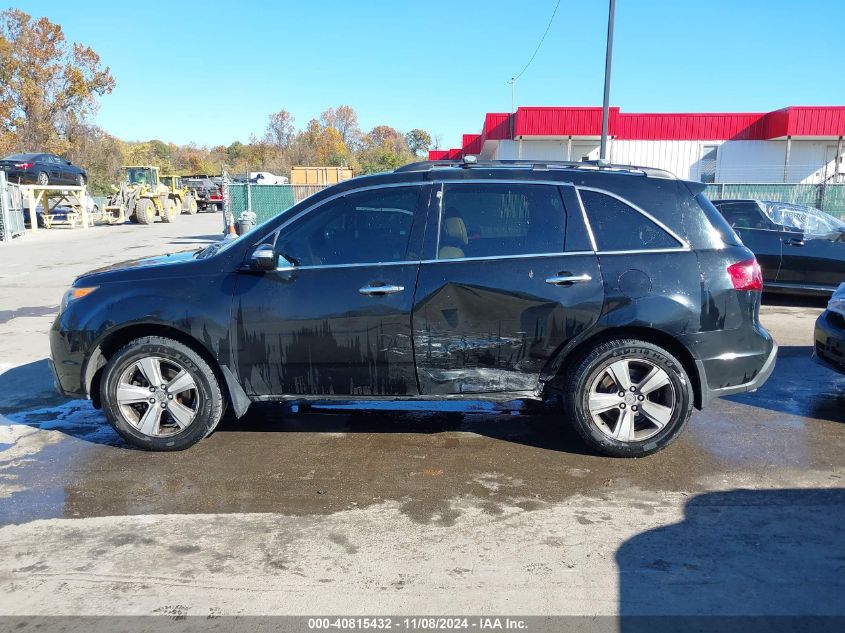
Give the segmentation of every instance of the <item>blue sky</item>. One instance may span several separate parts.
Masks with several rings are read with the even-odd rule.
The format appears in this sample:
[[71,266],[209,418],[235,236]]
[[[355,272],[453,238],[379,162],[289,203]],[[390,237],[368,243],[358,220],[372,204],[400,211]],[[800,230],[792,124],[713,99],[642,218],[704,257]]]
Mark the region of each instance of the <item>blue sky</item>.
[[[348,104],[357,110],[362,128],[386,123],[404,131],[419,126],[442,138],[442,147],[457,146],[461,133],[479,132],[485,112],[510,110],[509,78],[525,66],[546,26],[556,0],[400,1],[194,1],[37,0],[16,2],[14,6],[62,25],[68,39],[92,46],[110,67],[117,83],[114,92],[102,99],[96,122],[111,133],[128,140],[152,139],[204,145],[227,144],[263,132],[269,113],[287,108],[300,128],[327,107]],[[845,20],[843,0],[786,1],[776,0],[618,0],[611,103],[628,112],[716,111],[764,111],[790,105],[845,105],[845,84],[842,80],[841,28]],[[517,105],[601,105],[607,0],[564,0],[537,58],[516,85]],[[161,29],[134,28],[135,18],[149,8],[161,19]],[[181,25],[181,33],[172,34],[170,25]]]

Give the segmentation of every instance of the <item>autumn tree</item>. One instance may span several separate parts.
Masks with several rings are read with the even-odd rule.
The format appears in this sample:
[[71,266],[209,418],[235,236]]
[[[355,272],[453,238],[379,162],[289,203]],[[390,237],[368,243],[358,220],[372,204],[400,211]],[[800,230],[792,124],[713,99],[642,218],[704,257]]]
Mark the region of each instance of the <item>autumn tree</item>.
[[0,133],[14,136],[18,147],[24,151],[66,151],[69,145],[66,125],[82,122],[96,109],[96,98],[112,91],[114,82],[108,67],[103,68],[98,54],[91,48],[77,43],[67,44],[61,27],[44,17],[35,19],[21,10],[13,8],[0,12]]
[[341,140],[348,149],[353,149],[357,141],[360,134],[357,114],[352,107],[346,105],[342,105],[337,108],[329,108],[323,112],[320,118],[321,125],[325,128],[334,128],[339,132]]
[[270,115],[268,125],[265,134],[265,141],[281,149],[287,148],[290,144],[295,134],[294,118],[287,110],[281,110]]
[[424,130],[417,128],[407,133],[405,136],[407,144],[411,152],[416,156],[425,155],[432,146],[432,136]]

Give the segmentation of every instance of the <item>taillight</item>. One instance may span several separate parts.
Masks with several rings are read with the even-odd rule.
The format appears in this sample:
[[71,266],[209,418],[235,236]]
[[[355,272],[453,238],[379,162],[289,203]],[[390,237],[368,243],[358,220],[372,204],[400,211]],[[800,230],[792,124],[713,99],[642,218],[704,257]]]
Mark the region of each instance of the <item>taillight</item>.
[[24,163],[20,163],[13,165],[17,168],[26,169],[30,169],[28,168],[32,167],[33,163],[29,162],[22,162]]
[[740,290],[763,291],[763,282],[761,269],[755,257],[753,258],[728,265],[727,270],[735,289]]

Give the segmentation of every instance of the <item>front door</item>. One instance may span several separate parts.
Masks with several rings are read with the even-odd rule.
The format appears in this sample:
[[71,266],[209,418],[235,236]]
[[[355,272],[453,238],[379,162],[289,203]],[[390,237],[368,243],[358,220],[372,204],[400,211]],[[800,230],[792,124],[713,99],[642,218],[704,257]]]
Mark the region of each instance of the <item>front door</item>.
[[273,243],[281,265],[278,270],[261,275],[246,273],[239,276],[234,301],[234,333],[239,376],[249,395],[270,398],[289,395],[412,395],[417,393],[410,328],[411,313],[430,186],[404,186],[361,190],[329,199],[258,243]]
[[420,390],[424,395],[531,391],[535,390],[540,374],[563,344],[594,323],[602,310],[603,286],[597,258],[590,245],[573,188],[547,184],[482,182],[445,184],[434,198],[429,217],[429,251],[420,268],[413,319],[413,335]]

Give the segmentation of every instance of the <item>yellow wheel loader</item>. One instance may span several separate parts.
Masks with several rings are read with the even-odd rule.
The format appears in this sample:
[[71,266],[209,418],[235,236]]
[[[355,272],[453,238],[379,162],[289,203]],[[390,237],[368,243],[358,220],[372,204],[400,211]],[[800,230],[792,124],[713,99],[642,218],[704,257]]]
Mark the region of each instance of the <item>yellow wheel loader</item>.
[[110,223],[123,223],[127,217],[131,222],[147,225],[153,223],[158,216],[162,222],[173,222],[178,215],[177,199],[170,189],[160,181],[158,168],[153,166],[123,166],[124,177],[120,186],[104,206],[105,215]]
[[190,189],[184,185],[180,176],[169,174],[162,174],[160,177],[161,182],[169,189],[175,198],[177,206],[177,212],[192,215],[196,214],[198,210],[197,202]]

